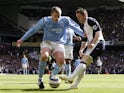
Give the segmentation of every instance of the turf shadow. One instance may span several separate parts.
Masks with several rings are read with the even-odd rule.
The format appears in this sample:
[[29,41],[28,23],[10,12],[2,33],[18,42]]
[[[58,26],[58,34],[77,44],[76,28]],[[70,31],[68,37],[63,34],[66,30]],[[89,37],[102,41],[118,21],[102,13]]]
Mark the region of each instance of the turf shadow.
[[0,89],[0,91],[16,91],[17,90],[30,92],[33,91],[43,91],[41,92],[45,91],[43,92],[48,91],[67,91],[69,89],[61,89],[57,88],[59,89]]
[[24,89],[24,91],[45,91],[43,92],[48,91],[67,91],[69,89],[61,89],[57,88],[59,89]]

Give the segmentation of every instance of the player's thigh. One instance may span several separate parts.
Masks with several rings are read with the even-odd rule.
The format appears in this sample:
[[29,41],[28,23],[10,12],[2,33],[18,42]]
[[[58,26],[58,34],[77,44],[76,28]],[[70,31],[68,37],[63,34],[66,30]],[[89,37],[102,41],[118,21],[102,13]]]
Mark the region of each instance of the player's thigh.
[[56,44],[54,47],[53,56],[58,64],[61,65],[64,63],[64,54],[65,52],[64,45],[60,44]]
[[58,51],[56,51],[56,53],[55,51],[53,55],[55,59],[57,64],[61,66],[64,64],[64,52]]
[[92,52],[90,55],[91,56],[92,56],[94,60],[104,52],[105,48],[105,42],[104,41],[100,41],[96,47]]
[[44,41],[40,44],[41,50],[40,49],[41,57],[41,58],[46,59],[50,56],[48,55],[51,55],[51,44],[48,43]]

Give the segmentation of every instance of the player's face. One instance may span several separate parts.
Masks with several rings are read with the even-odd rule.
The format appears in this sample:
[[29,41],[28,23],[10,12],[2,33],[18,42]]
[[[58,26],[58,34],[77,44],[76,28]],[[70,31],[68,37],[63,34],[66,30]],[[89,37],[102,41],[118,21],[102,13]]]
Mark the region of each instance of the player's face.
[[85,16],[80,13],[76,13],[77,20],[81,23],[84,23],[85,21]]
[[59,20],[60,14],[58,12],[55,12],[51,13],[52,18],[54,22],[57,22]]

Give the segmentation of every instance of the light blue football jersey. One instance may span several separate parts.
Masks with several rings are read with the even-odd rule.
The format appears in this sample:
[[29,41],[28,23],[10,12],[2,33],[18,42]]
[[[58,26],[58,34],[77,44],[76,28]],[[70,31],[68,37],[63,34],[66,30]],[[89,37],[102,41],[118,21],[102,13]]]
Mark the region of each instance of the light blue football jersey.
[[67,40],[65,44],[65,45],[69,46],[73,46],[74,45],[73,42],[73,37],[75,34],[73,30],[74,29],[68,28],[66,30]]
[[21,39],[24,41],[25,40],[36,33],[41,29],[43,29],[44,34],[43,39],[43,40],[48,41],[55,42],[63,44],[65,44],[67,40],[66,32],[66,28],[69,27],[74,30],[75,33],[83,37],[83,31],[77,23],[73,21],[70,17],[64,16],[60,16],[59,20],[56,22],[53,21],[51,16],[49,16],[47,17],[42,18],[35,24],[37,25],[35,25],[28,30],[22,37]]
[[28,59],[26,58],[22,58],[21,61],[21,63],[26,64],[28,63]]

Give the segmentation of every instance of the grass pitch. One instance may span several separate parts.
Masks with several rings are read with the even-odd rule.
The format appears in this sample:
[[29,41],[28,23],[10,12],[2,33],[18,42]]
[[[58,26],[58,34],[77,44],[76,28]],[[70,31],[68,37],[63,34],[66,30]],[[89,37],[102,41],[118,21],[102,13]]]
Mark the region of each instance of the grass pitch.
[[93,75],[89,75],[87,74],[81,81],[79,85],[79,89],[67,90],[67,89],[70,85],[71,84],[67,84],[63,81],[62,80],[61,85],[60,84],[59,88],[54,89],[49,87],[48,81],[49,79],[49,75],[44,75],[45,90],[40,90],[37,83],[38,81],[38,75],[0,75],[0,93],[124,93],[124,75]]

